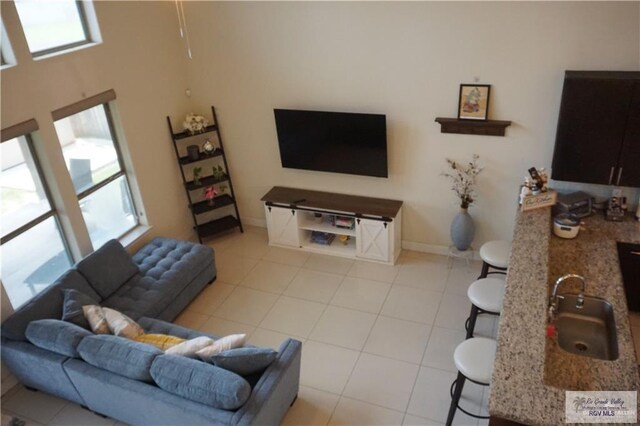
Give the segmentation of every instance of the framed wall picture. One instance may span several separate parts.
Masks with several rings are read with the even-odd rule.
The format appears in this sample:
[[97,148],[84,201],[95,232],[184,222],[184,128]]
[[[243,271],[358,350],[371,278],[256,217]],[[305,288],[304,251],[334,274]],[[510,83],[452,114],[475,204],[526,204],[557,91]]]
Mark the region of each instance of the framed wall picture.
[[489,103],[490,89],[490,85],[464,84],[460,84],[460,90],[458,112],[458,119],[479,120],[487,120]]

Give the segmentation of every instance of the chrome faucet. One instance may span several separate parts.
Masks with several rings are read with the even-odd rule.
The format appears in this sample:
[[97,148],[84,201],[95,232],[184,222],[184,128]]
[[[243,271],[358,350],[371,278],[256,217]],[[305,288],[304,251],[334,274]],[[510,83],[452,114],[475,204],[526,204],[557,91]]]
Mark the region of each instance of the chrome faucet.
[[576,308],[582,309],[584,305],[584,295],[586,288],[586,282],[584,277],[576,274],[567,274],[557,279],[555,283],[549,303],[549,318],[551,321],[554,319],[558,306],[558,300],[563,298],[563,296],[557,294],[559,286],[564,282],[569,279],[579,279],[582,283],[582,287],[580,292],[577,298],[576,304]]

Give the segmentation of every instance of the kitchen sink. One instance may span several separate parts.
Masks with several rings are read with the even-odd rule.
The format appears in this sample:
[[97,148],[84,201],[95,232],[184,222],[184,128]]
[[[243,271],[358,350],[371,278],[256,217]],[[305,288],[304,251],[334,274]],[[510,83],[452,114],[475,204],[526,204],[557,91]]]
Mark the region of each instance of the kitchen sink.
[[584,302],[580,308],[581,302],[578,294],[563,294],[558,296],[558,305],[554,321],[557,331],[559,346],[566,351],[575,354],[598,359],[609,360],[615,360],[619,357],[615,322],[612,304],[603,299],[584,295]]

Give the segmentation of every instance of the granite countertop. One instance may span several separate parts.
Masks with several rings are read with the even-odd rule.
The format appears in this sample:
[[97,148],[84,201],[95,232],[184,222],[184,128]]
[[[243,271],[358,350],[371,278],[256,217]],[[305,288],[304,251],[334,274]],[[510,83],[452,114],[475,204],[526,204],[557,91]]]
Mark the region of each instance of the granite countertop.
[[[616,241],[640,243],[640,224],[629,216],[622,222],[606,222],[600,212],[584,219],[585,227],[575,239],[567,240],[552,235],[550,207],[518,214],[515,227],[504,302],[499,324],[498,345],[494,367],[489,409],[491,415],[530,425],[564,425],[565,390],[640,390],[637,363],[630,328],[616,245]],[[587,281],[586,294],[606,299],[613,305],[620,357],[614,361],[597,360],[568,353],[558,347],[556,338],[546,338],[548,299],[555,280],[566,273],[575,273],[585,276]],[[565,282],[559,292],[579,292],[578,283]]]

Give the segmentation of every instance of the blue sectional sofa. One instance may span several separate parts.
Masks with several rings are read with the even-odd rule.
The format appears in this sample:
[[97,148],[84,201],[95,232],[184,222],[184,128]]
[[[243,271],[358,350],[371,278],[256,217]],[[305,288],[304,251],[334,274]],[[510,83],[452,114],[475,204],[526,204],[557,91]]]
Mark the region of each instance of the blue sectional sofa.
[[[241,377],[201,361],[167,355],[151,346],[115,336],[96,335],[78,326],[61,320],[63,309],[63,289],[74,289],[97,301],[103,306],[117,310],[136,320],[148,333],[168,334],[187,339],[207,335],[169,323],[198,295],[205,286],[215,280],[216,272],[213,250],[207,246],[164,238],[156,238],[131,257],[115,239],[109,242],[66,272],[52,285],[17,311],[2,324],[2,363],[27,387],[44,391],[81,405],[93,411],[133,425],[179,425],[214,424],[226,425],[279,424],[297,395],[300,371],[301,343],[292,339],[285,340],[280,347],[276,359],[263,371],[248,377]],[[182,384],[180,390],[158,386],[152,376],[162,362],[169,365],[169,373],[178,378],[193,378],[193,383]],[[203,403],[202,391],[217,398],[217,393],[232,392],[227,400],[240,402],[231,408],[220,408],[216,401]],[[203,384],[211,389],[197,389]]]

